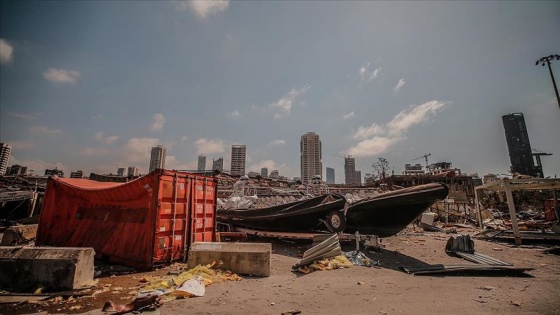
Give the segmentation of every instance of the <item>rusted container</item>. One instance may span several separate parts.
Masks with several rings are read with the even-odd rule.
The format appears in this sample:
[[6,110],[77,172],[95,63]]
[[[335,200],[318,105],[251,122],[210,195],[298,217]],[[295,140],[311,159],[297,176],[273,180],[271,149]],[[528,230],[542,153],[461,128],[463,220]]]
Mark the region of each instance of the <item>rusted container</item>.
[[149,174],[127,183],[114,183],[98,182],[85,179],[49,178],[40,217],[36,241],[37,246],[94,247],[97,258],[105,258],[110,261],[142,269],[148,269],[156,265],[179,260],[186,260],[189,247],[192,242],[215,241],[215,221],[217,182],[214,177],[167,170],[157,170]]
[[544,210],[545,220],[548,221],[557,221],[557,216],[556,212],[554,208],[554,199],[546,199],[548,200],[544,200],[543,204],[544,206]]

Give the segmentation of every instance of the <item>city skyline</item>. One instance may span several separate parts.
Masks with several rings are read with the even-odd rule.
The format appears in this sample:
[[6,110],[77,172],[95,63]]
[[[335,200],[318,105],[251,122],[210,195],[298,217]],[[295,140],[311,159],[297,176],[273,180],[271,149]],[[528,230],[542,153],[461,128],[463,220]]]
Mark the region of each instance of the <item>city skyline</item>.
[[[0,9],[0,142],[13,144],[11,164],[25,165],[39,175],[46,169],[82,170],[101,174],[117,172],[115,165],[139,167],[142,174],[148,173],[150,148],[159,144],[167,148],[166,168],[195,170],[199,154],[210,160],[225,157],[224,166],[230,165],[231,145],[239,143],[247,144],[246,171],[259,172],[264,166],[290,178],[300,176],[299,136],[310,130],[320,135],[323,143],[322,167],[333,167],[338,181],[344,178],[344,162],[337,155],[352,155],[361,174],[372,173],[372,164],[380,157],[386,158],[396,175],[425,153],[431,153],[429,163],[448,161],[467,174],[508,173],[510,162],[501,117],[509,113],[523,112],[532,147],[554,155],[542,157],[544,176],[560,175],[560,148],[556,139],[560,134],[560,113],[547,67],[534,64],[539,58],[560,52],[556,38],[560,23],[560,3],[544,1],[500,2],[210,2],[158,2],[146,1],[106,2],[2,1]],[[560,61],[553,60],[550,67],[559,77]]]

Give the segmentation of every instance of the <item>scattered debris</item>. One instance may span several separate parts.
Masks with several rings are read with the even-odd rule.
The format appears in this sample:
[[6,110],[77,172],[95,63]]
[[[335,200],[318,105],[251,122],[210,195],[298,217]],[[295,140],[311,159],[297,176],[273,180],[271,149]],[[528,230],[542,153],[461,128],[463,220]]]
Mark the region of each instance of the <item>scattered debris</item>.
[[337,269],[344,268],[349,268],[354,265],[345,257],[340,255],[333,258],[328,259],[324,259],[320,261],[317,261],[309,265],[298,267],[296,270],[302,273],[307,274],[313,271],[319,270],[320,271]]
[[498,260],[498,259],[482,254],[475,252],[474,247],[474,241],[471,240],[470,235],[459,235],[455,237],[450,237],[446,245],[445,249],[446,253],[455,255],[478,264],[494,265],[499,266],[512,266],[512,264]]
[[452,254],[470,261],[477,263],[477,265],[447,265],[439,264],[419,266],[400,266],[401,269],[410,274],[430,274],[475,271],[498,271],[521,272],[532,270],[535,268],[515,267],[509,263],[481,254],[475,252],[474,247],[474,242],[471,240],[470,235],[457,235],[459,236],[449,238],[446,244],[445,250],[448,254]]
[[486,290],[487,291],[495,290],[498,288],[490,286],[486,286],[484,287],[479,287],[478,289]]
[[344,255],[351,262],[355,265],[369,267],[376,267],[380,266],[380,265],[379,261],[375,261],[371,259],[361,252],[356,250],[357,251],[345,252]]
[[518,301],[511,301],[511,304],[515,306],[521,306],[521,303]]
[[149,295],[166,295],[161,298],[165,301],[170,301],[179,298],[201,296],[205,295],[205,290],[199,286],[208,286],[216,282],[233,281],[239,281],[243,279],[236,274],[219,269],[220,264],[214,261],[212,264],[204,265],[199,265],[175,277],[165,278],[155,278],[139,292],[137,297]]
[[153,295],[149,295],[149,296],[138,298],[129,303],[124,305],[115,303],[111,301],[106,302],[102,309],[103,312],[116,311],[112,314],[124,314],[132,312],[136,312],[146,308],[155,306],[156,308],[162,305],[160,296]]
[[298,269],[298,268],[312,264],[313,262],[322,260],[338,256],[340,256],[342,253],[337,233],[333,235],[324,241],[313,247],[305,251],[303,255],[303,259],[298,263],[293,266],[292,265],[292,269]]
[[480,271],[503,271],[516,272],[516,273],[528,271],[535,269],[533,268],[529,268],[509,266],[483,265],[452,265],[434,264],[436,265],[414,266],[400,266],[400,269],[410,274],[419,275],[425,275],[432,274],[461,272]]
[[180,293],[185,292],[187,296],[192,297],[200,297],[204,296],[205,292],[205,288],[204,281],[202,277],[203,276],[197,276],[194,278],[190,279],[186,281],[181,285],[177,287],[177,293]]
[[543,250],[543,253],[549,254],[560,255],[560,247],[552,247],[554,248],[550,248]]

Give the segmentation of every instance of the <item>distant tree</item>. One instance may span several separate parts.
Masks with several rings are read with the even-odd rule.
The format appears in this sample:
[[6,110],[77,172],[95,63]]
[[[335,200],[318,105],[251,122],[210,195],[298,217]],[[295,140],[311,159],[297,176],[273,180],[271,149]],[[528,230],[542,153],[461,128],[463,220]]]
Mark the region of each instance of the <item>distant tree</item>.
[[378,179],[385,181],[386,177],[387,177],[387,173],[389,169],[389,163],[386,158],[380,157],[379,157],[377,162],[373,163],[372,166],[375,172],[374,176]]

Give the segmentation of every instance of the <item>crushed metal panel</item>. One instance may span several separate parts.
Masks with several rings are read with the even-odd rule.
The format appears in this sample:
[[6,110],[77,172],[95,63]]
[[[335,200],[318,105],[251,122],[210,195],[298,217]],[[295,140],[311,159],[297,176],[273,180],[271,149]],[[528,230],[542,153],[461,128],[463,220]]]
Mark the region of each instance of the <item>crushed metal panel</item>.
[[296,269],[303,266],[308,265],[318,260],[335,257],[341,255],[342,253],[337,233],[333,235],[324,241],[317,245],[311,248],[304,252],[302,260],[298,263],[293,266],[292,265],[292,269]]
[[435,264],[437,265],[415,266],[400,266],[400,269],[410,274],[419,275],[423,275],[445,273],[470,272],[483,271],[505,271],[521,273],[522,272],[534,270],[534,268],[507,266],[481,265],[449,265]]
[[452,236],[448,239],[445,250],[448,254],[452,254],[463,258],[467,260],[475,263],[484,265],[503,266],[512,266],[512,264],[508,263],[486,255],[475,252],[474,245],[474,241],[470,237],[470,235],[459,235],[455,237]]

